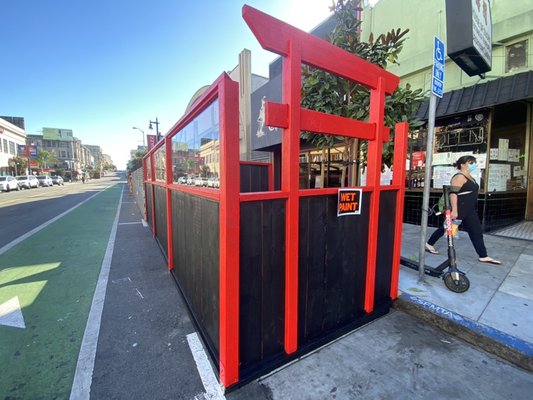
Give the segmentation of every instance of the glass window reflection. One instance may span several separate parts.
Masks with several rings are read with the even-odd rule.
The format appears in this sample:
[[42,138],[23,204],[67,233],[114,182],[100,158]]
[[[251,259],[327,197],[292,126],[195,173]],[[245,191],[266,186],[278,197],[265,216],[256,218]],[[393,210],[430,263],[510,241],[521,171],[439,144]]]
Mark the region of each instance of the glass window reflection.
[[173,182],[179,184],[211,188],[215,189],[219,188],[220,159],[219,111],[219,102],[218,99],[213,102],[187,125],[172,137],[172,154]]
[[154,154],[155,180],[160,181],[166,182],[166,150],[164,145],[154,152]]
[[150,181],[152,180],[151,167],[151,160],[149,156],[146,160],[146,178],[149,182]]

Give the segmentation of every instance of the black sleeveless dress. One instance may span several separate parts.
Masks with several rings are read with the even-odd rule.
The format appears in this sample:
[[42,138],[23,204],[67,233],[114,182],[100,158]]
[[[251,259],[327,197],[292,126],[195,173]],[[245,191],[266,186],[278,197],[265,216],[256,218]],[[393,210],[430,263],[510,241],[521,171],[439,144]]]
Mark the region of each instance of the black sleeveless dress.
[[[457,192],[458,219],[464,219],[468,216],[475,215],[477,207],[477,203],[479,188],[479,186],[475,180],[471,180],[463,174],[459,173],[467,179]],[[458,175],[457,173],[454,177]]]

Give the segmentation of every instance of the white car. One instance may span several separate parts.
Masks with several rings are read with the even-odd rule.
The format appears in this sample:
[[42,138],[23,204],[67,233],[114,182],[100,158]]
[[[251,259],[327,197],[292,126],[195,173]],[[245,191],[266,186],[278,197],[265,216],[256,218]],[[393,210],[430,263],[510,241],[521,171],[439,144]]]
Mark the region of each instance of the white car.
[[22,188],[28,189],[33,188],[38,188],[39,186],[39,182],[35,176],[31,175],[23,175],[21,176],[17,176],[16,178],[19,183],[19,187]]
[[0,190],[8,192],[12,190],[20,190],[20,188],[17,179],[11,176],[0,176]]
[[52,181],[54,185],[59,185],[57,186],[64,185],[64,181],[62,177],[57,175],[52,175],[54,176],[51,176]]

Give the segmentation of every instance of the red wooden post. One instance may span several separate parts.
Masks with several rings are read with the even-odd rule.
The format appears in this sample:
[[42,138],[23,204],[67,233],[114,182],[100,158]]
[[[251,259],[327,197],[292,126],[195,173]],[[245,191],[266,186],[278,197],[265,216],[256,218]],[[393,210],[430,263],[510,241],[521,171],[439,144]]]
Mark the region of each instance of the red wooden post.
[[396,201],[396,210],[394,242],[392,265],[391,282],[390,297],[395,300],[398,296],[399,269],[401,253],[401,244],[403,217],[403,213],[405,190],[405,179],[406,173],[405,169],[408,141],[408,133],[409,127],[408,123],[405,122],[396,124],[395,131],[394,152],[393,185],[398,186]]
[[239,295],[240,199],[239,127],[238,96],[238,85],[225,74],[218,85],[220,117],[220,281],[219,285],[220,293],[220,364],[220,379],[222,384],[227,387],[239,381]]
[[380,199],[381,192],[380,185],[382,158],[384,124],[384,115],[385,93],[382,78],[379,78],[377,88],[371,90],[370,103],[369,121],[375,124],[376,134],[375,140],[368,142],[367,163],[367,186],[371,186],[373,189],[370,200],[369,213],[370,211],[368,238],[368,244],[365,293],[365,311],[369,314],[374,308],[375,280],[377,253],[377,248],[379,221]]
[[283,58],[283,103],[289,105],[288,112],[288,127],[283,129],[282,150],[282,178],[281,189],[288,194],[286,206],[286,242],[285,265],[285,350],[289,355],[297,350],[298,320],[298,242],[299,220],[299,166],[300,136],[301,70],[301,56],[299,44],[289,40],[287,57]]
[[173,183],[172,142],[171,138],[168,136],[164,137],[165,143],[165,151],[166,157],[165,161],[166,171],[166,183],[165,187],[166,197],[166,205],[167,227],[167,264],[169,270],[173,269],[173,238],[172,215],[172,193],[169,185]]

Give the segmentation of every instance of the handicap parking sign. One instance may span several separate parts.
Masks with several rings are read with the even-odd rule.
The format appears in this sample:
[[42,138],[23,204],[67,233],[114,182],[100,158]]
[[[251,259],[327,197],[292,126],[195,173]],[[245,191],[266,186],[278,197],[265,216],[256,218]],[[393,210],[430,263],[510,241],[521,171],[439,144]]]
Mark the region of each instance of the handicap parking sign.
[[444,89],[444,69],[445,45],[439,38],[435,36],[434,39],[433,56],[434,54],[433,67],[432,78],[431,93],[437,96],[442,98]]

